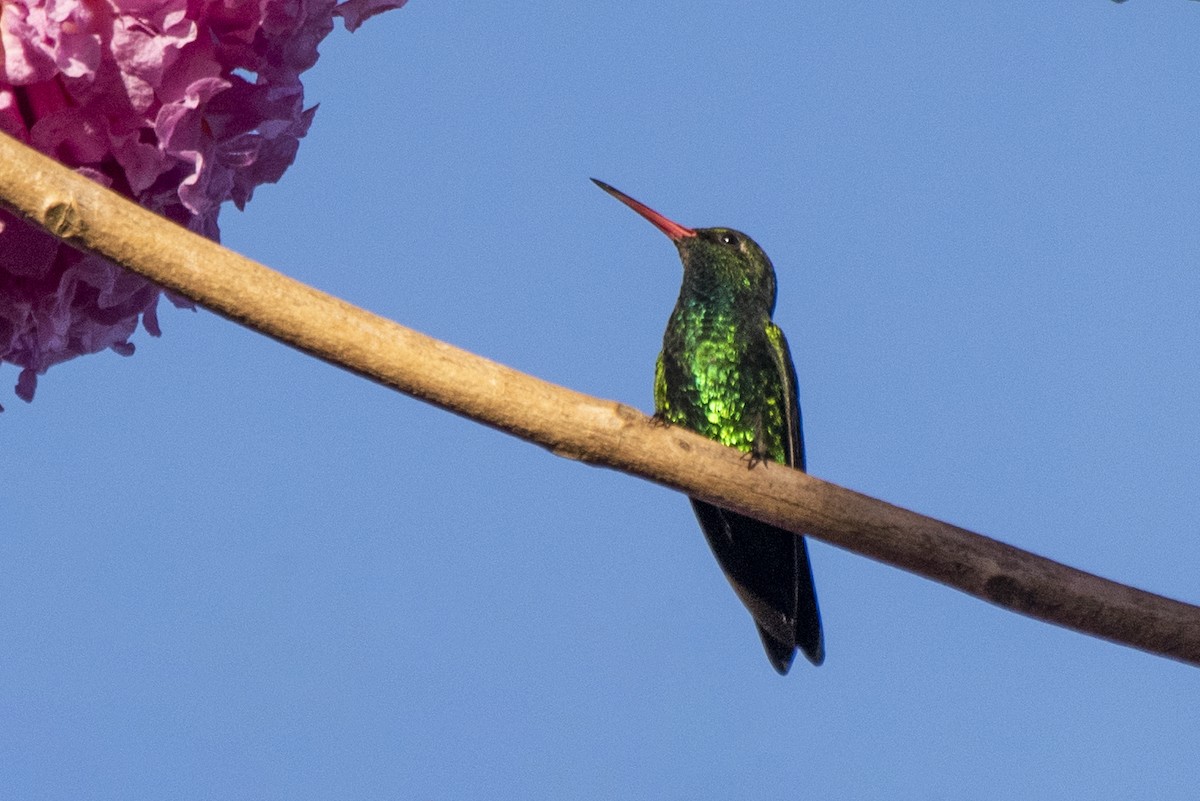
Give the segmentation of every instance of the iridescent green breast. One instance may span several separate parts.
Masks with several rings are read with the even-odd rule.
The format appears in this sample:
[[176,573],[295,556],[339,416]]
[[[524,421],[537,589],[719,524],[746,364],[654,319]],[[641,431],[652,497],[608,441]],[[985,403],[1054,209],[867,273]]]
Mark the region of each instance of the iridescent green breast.
[[681,303],[673,314],[664,337],[664,347],[656,365],[655,402],[657,414],[671,424],[680,425],[726,445],[782,463],[790,463],[788,429],[788,391],[769,329],[774,328],[766,314],[754,315],[749,319],[735,310],[716,309],[700,304]]

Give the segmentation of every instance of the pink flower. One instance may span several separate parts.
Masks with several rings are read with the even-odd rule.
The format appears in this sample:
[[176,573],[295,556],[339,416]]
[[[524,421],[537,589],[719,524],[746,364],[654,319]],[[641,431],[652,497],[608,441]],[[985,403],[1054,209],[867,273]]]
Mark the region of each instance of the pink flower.
[[[317,45],[333,29],[333,16],[341,16],[350,31],[375,14],[405,5],[406,0],[199,0],[1,0],[0,5],[0,129],[86,175],[205,236],[218,240],[217,212],[227,199],[242,208],[258,185],[277,181],[292,162],[316,110],[305,108],[300,74],[318,60]],[[129,339],[140,321],[153,337],[161,334],[155,317],[160,288],[107,261],[76,251],[0,210],[0,360],[21,367],[15,394],[29,402],[39,376],[55,363],[110,348],[126,356],[134,351]]]

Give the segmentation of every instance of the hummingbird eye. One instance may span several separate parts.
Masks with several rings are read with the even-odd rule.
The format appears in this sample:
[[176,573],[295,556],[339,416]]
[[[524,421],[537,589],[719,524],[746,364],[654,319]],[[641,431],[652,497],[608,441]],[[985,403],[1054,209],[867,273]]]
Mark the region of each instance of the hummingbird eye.
[[740,242],[736,235],[727,232],[719,236],[721,243],[729,245],[736,245]]

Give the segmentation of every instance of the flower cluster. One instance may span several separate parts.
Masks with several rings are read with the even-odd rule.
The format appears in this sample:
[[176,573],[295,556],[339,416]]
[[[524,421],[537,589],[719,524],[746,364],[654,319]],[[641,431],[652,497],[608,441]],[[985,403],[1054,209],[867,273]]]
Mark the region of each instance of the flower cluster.
[[[189,0],[0,0],[0,129],[150,209],[216,240],[218,209],[228,199],[242,208],[259,184],[277,181],[293,160],[316,110],[304,108],[300,74],[316,62],[318,43],[333,29],[333,16],[341,16],[351,32],[371,15],[404,5],[404,0]],[[82,254],[0,210],[0,361],[22,367],[15,391],[21,399],[32,400],[38,376],[55,363],[109,348],[126,356],[134,351],[129,339],[140,320],[151,336],[160,334],[155,312],[160,291],[156,286],[98,257]]]

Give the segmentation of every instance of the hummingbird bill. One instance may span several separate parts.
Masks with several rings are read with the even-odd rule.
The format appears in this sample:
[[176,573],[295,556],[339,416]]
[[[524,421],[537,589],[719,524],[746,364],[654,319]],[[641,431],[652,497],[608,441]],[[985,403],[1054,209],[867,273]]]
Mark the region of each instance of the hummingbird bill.
[[[786,338],[772,320],[776,299],[776,276],[769,258],[749,236],[729,228],[686,228],[603,182],[592,179],[599,187],[634,210],[672,240],[684,266],[680,294],[667,325],[654,376],[655,416],[667,424],[680,426],[748,454],[752,464],[767,460],[805,470],[805,457],[796,375]],[[804,537],[693,498],[691,503],[702,530],[719,565],[755,623],[769,661],[778,673],[786,675],[798,649],[816,666],[824,661],[823,632],[806,542]]]

